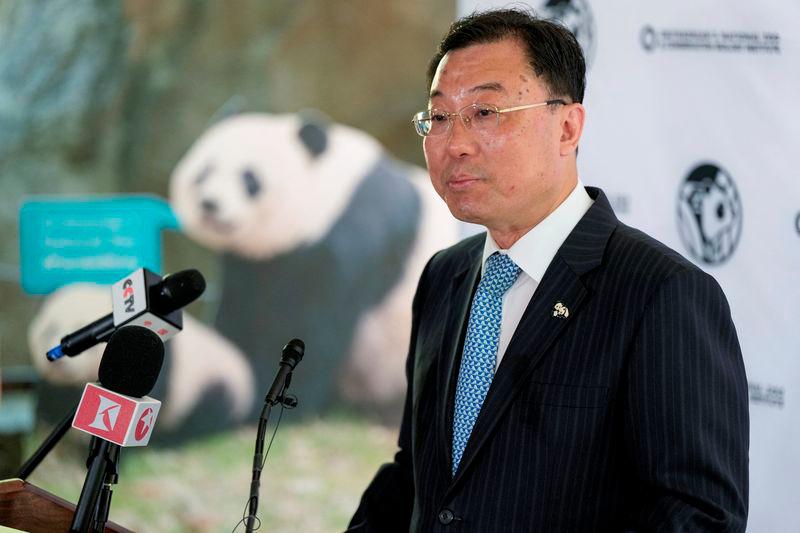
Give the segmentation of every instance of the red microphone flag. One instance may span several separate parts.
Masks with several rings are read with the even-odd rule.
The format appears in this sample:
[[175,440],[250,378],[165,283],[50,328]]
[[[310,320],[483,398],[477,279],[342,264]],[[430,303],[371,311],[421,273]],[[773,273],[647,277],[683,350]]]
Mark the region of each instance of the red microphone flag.
[[96,384],[87,383],[73,421],[72,427],[121,446],[146,446],[149,442],[153,427],[160,408],[161,402],[147,396],[136,398],[113,392]]

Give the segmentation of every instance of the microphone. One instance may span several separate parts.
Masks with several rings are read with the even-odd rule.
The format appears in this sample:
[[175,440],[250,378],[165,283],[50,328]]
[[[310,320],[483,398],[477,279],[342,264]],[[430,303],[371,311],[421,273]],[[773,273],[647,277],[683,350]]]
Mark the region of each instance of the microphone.
[[180,309],[195,300],[204,292],[206,284],[202,274],[195,269],[184,270],[167,276],[163,278],[142,267],[111,286],[113,312],[62,338],[60,344],[47,352],[47,360],[54,361],[66,355],[72,357],[101,342],[105,342],[117,329],[127,325],[136,325],[145,327],[157,333],[162,341],[166,341],[182,329],[182,317]]
[[100,384],[87,383],[74,418],[72,427],[120,446],[144,446],[148,443],[162,402],[146,396],[154,387],[163,363],[164,347],[158,335],[146,328],[138,326],[123,326],[111,336],[100,363],[98,374]]
[[111,335],[101,360],[98,374],[100,385],[87,384],[75,415],[72,426],[93,436],[87,463],[88,470],[73,517],[70,533],[86,533],[93,522],[92,531],[104,531],[111,505],[112,485],[117,483],[120,446],[145,446],[149,441],[153,426],[160,407],[160,402],[146,396],[155,385],[163,363],[164,355],[164,346],[159,336],[148,328],[133,325],[120,328]]
[[291,373],[299,362],[302,360],[304,354],[305,346],[303,341],[295,338],[291,340],[283,347],[282,352],[281,360],[279,364],[279,369],[274,381],[265,398],[265,404],[274,405],[280,400],[278,398],[284,387],[287,389],[290,383]]
[[264,462],[264,448],[267,425],[271,407],[278,403],[285,407],[292,407],[296,406],[296,400],[291,402],[283,395],[289,386],[292,372],[296,366],[303,358],[305,345],[302,340],[296,338],[289,341],[283,348],[278,372],[265,398],[265,403],[260,416],[256,439],[250,489],[250,495],[248,501],[248,513],[245,519],[246,533],[252,533],[255,529],[260,487],[260,478]]

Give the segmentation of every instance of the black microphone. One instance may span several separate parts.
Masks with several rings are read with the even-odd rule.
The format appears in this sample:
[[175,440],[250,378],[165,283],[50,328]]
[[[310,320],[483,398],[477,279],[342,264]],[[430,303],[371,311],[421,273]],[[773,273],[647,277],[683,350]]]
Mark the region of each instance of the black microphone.
[[101,359],[98,371],[99,384],[89,383],[85,388],[74,417],[72,427],[121,446],[144,446],[148,443],[153,425],[160,409],[160,401],[146,396],[155,386],[164,360],[164,345],[157,334],[146,328],[138,326],[125,326],[120,328],[111,336]]
[[199,297],[205,289],[206,283],[201,273],[195,269],[184,270],[162,278],[146,269],[139,269],[112,286],[112,294],[113,312],[62,338],[60,344],[47,352],[47,360],[54,361],[65,355],[72,357],[101,342],[105,342],[118,329],[126,325],[136,325],[143,326],[157,333],[163,342],[182,329],[182,316],[179,310]]
[[119,394],[140,398],[150,393],[155,385],[163,365],[165,351],[163,343],[158,336],[148,329],[133,325],[120,327],[110,338],[102,356],[98,369],[98,381],[104,387]]
[[279,369],[274,381],[265,398],[265,403],[271,405],[276,404],[279,396],[285,385],[288,389],[289,384],[288,380],[292,372],[296,366],[302,359],[304,354],[305,346],[303,341],[295,338],[290,341],[283,347],[282,352],[281,360],[279,364]]
[[297,401],[289,402],[287,398],[279,396],[288,389],[292,372],[296,366],[303,358],[305,347],[303,340],[294,338],[283,347],[278,373],[266,396],[264,406],[260,416],[256,439],[247,516],[245,518],[246,533],[252,533],[255,529],[256,517],[258,506],[261,473],[264,461],[264,451],[265,438],[269,414],[273,405],[280,403],[285,407],[294,407]]
[[92,531],[104,531],[110,507],[112,490],[111,486],[117,482],[120,447],[147,445],[161,403],[144,396],[152,390],[158,378],[164,360],[164,346],[158,335],[147,328],[138,326],[123,326],[111,335],[101,360],[98,373],[100,386],[88,383],[74,417],[73,427],[93,435],[87,473],[75,511],[70,531],[82,533],[89,530],[90,523],[94,524]]

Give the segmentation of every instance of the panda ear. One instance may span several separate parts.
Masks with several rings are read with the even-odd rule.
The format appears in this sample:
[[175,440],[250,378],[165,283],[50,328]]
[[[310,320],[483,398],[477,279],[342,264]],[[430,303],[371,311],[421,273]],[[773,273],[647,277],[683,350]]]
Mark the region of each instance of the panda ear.
[[314,160],[326,150],[328,141],[327,131],[328,127],[328,122],[320,113],[316,112],[311,113],[307,112],[300,113],[301,125],[298,134],[300,140],[309,152]]

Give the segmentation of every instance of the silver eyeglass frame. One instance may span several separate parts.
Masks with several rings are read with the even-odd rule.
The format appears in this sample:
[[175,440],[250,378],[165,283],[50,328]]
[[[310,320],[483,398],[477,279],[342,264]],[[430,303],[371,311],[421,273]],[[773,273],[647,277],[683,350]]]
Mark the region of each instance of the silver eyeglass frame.
[[567,105],[567,102],[562,99],[553,99],[542,102],[500,109],[491,104],[475,103],[468,105],[453,113],[437,110],[437,114],[441,114],[447,117],[448,123],[447,127],[439,133],[431,134],[432,127],[427,129],[428,133],[425,133],[425,128],[421,125],[423,121],[432,121],[431,113],[435,108],[418,112],[412,118],[412,123],[418,135],[422,137],[439,136],[449,133],[452,129],[455,115],[459,117],[466,128],[470,128],[473,119],[464,115],[464,111],[471,108],[476,109],[487,109],[492,110],[495,114],[496,122],[495,127],[499,126],[499,118],[501,114],[516,111],[560,104]]

